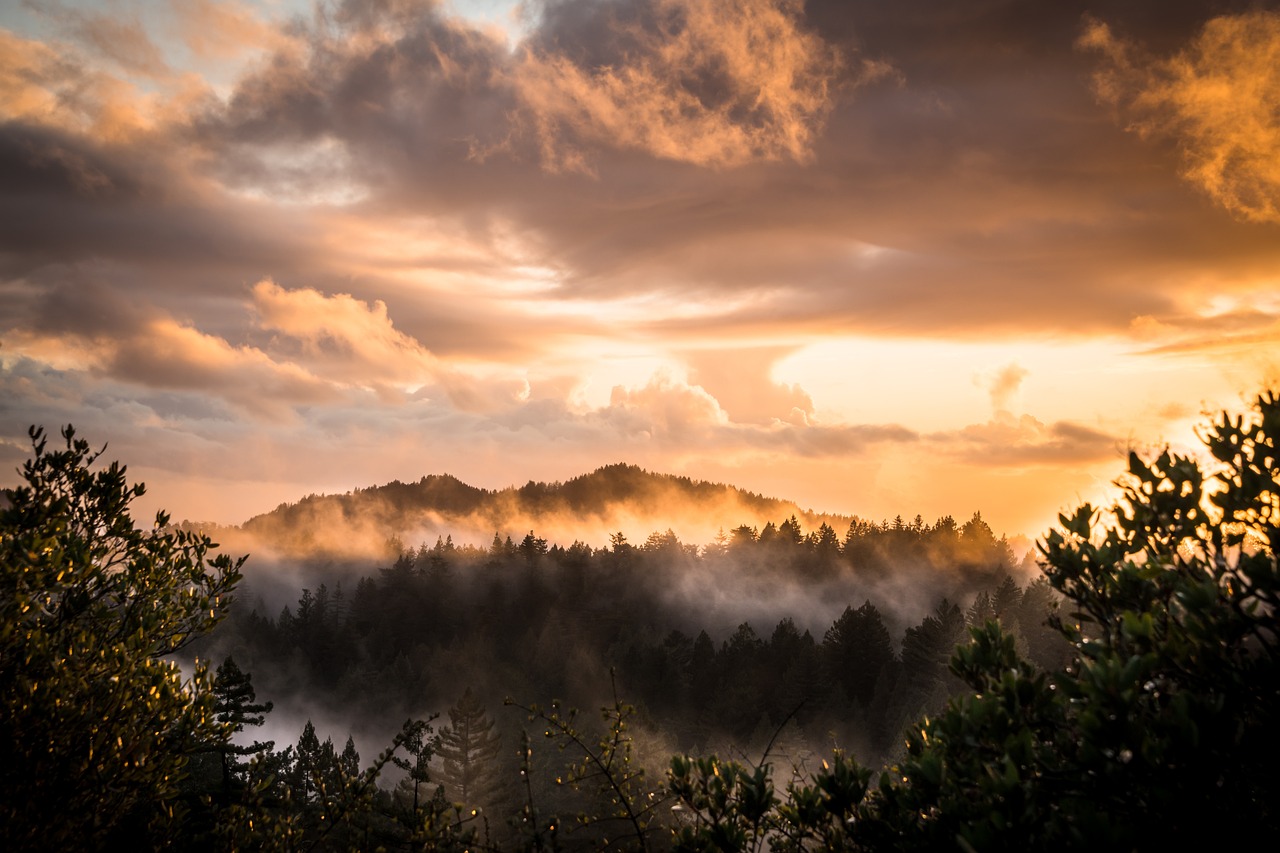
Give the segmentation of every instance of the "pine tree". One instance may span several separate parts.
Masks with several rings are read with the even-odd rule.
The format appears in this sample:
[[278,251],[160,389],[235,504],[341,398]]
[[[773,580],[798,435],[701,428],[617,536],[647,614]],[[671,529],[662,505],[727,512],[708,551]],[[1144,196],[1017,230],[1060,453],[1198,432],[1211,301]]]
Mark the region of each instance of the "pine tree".
[[865,708],[871,699],[882,670],[893,667],[896,662],[891,638],[876,607],[868,600],[859,609],[848,607],[824,635],[823,649],[830,677],[843,688],[848,699],[855,704]]
[[432,735],[432,727],[424,722],[416,726],[406,727],[404,742],[407,756],[392,758],[393,762],[406,773],[395,789],[396,798],[405,805],[409,824],[414,827],[420,824],[420,816],[426,793],[424,788],[430,781],[429,767],[438,739]]
[[[246,725],[261,726],[265,723],[265,715],[273,709],[273,702],[258,703],[250,674],[242,671],[229,655],[217,671],[213,686],[215,701],[214,709],[218,722],[230,727],[230,735],[242,732]],[[262,753],[271,750],[275,743],[271,741],[265,742],[255,741],[247,745],[237,744],[228,739],[218,744],[217,752],[221,755],[223,794],[229,795],[233,777],[240,775],[247,765],[239,757]]]
[[459,701],[449,712],[450,724],[440,730],[437,752],[443,762],[438,778],[454,800],[470,806],[492,805],[492,800],[499,794],[497,759],[501,746],[501,739],[483,706],[468,687]]

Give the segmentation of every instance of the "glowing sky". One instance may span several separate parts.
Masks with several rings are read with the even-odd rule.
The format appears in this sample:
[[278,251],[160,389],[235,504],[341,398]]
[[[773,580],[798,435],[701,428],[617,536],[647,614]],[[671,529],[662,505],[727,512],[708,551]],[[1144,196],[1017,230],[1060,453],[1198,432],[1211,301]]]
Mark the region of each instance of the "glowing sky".
[[1059,510],[1102,494],[1129,446],[1191,446],[1202,409],[1239,408],[1280,371],[1280,11],[1261,3],[801,0],[448,0],[239,0],[21,0],[0,10],[0,483],[16,482],[29,424],[72,424],[150,486],[149,502],[182,518],[237,522],[299,496],[445,472],[485,488],[570,477],[615,461],[734,485],[869,519],[982,512],[997,533],[1039,535]]

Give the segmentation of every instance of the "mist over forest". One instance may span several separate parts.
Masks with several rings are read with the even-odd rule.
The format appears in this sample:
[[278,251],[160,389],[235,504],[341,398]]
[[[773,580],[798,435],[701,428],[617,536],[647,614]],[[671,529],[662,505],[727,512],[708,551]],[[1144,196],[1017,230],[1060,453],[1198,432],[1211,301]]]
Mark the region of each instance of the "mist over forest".
[[552,853],[1210,850],[1280,833],[1280,1],[952,0],[26,0],[0,3],[0,650],[0,851]]
[[[1066,661],[1071,646],[1045,625],[1058,599],[1029,556],[1022,559],[975,513],[962,523],[951,517],[875,522],[803,511],[794,503],[617,464],[565,482],[486,492],[444,475],[300,501],[216,533],[224,548],[255,544],[266,554],[251,559],[229,617],[191,651],[216,662],[232,657],[275,709],[263,730],[284,747],[308,724],[338,742],[352,734],[358,746],[386,743],[404,719],[446,714],[466,697],[487,715],[503,745],[485,771],[494,779],[518,779],[518,741],[527,716],[503,704],[559,703],[591,713],[619,698],[636,707],[641,761],[658,777],[669,754],[771,756],[801,768],[840,748],[877,767],[900,754],[906,728],[964,686],[946,669],[950,653],[969,627],[999,618],[1031,661],[1048,668]],[[500,825],[521,806],[510,787],[482,804]],[[710,541],[683,541],[680,531],[716,530]],[[635,542],[619,529],[657,528]],[[563,541],[565,533],[597,537]]]
[[[1187,835],[1209,841],[1223,817],[1274,828],[1277,569],[1280,396],[1259,397],[1260,423],[1224,417],[1205,438],[1221,467],[1208,483],[1195,460],[1165,452],[1149,461],[1131,453],[1121,502],[1101,525],[1090,504],[1063,516],[1036,547],[1041,561],[1021,560],[981,517],[849,522],[841,534],[825,519],[808,529],[798,515],[719,529],[711,543],[685,543],[670,526],[634,543],[620,530],[600,545],[495,531],[487,545],[455,542],[449,533],[411,547],[396,531],[422,530],[421,517],[498,520],[498,507],[553,526],[567,516],[653,518],[655,495],[707,523],[717,509],[787,510],[792,504],[618,465],[575,480],[487,494],[445,476],[287,505],[238,529],[246,537],[288,528],[292,541],[252,574],[204,533],[159,514],[149,534],[135,525],[127,506],[144,492],[117,463],[91,471],[99,455],[68,426],[60,451],[35,427],[24,487],[6,491],[0,519],[5,595],[0,597],[0,694],[15,734],[0,741],[0,831],[15,849],[47,849],[90,837],[98,849],[363,850],[779,850],[988,848],[1093,849],[1101,838],[1135,849]],[[366,554],[305,544],[335,541],[343,529],[386,537]],[[61,824],[39,817],[63,801],[82,803]]]

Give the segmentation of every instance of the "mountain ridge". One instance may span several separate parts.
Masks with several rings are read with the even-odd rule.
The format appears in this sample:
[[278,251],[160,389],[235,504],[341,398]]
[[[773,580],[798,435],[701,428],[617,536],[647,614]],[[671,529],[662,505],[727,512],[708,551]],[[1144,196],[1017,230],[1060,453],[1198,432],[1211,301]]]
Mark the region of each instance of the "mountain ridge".
[[473,486],[450,474],[429,474],[408,484],[398,480],[336,494],[312,494],[246,520],[239,528],[284,552],[354,554],[381,547],[393,537],[407,543],[446,535],[482,543],[494,535],[522,537],[527,530],[565,545],[576,540],[599,546],[619,531],[632,540],[669,529],[684,541],[703,545],[739,526],[761,527],[771,522],[778,524],[793,516],[808,531],[826,522],[840,535],[857,516],[815,512],[787,499],[768,497],[733,485],[650,471],[630,463],[613,463],[562,481],[534,481],[493,490]]

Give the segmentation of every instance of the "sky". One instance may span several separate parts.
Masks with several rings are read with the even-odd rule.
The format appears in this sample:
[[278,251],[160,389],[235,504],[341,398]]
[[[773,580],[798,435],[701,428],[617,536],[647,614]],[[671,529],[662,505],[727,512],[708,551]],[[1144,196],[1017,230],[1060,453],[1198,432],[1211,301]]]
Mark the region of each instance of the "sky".
[[17,483],[31,425],[71,425],[149,486],[142,510],[231,524],[300,497],[447,472],[482,488],[570,478],[615,461],[723,483],[870,520],[981,513],[998,535],[1039,537],[1063,510],[1108,497],[1129,448],[1193,450],[1207,411],[1239,410],[1280,379],[1280,12],[1273,3],[794,0],[346,0],[15,0],[0,11],[0,486]]

